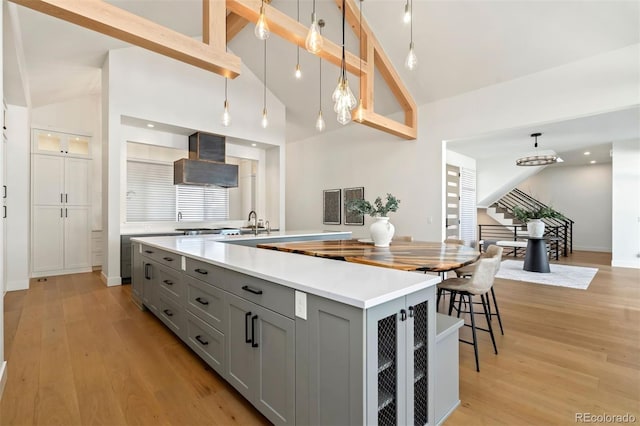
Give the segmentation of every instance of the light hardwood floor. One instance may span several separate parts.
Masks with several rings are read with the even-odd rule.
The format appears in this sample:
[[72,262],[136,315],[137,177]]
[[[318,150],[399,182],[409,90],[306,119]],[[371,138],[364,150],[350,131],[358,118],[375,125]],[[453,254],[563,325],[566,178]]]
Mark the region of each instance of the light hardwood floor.
[[[141,312],[129,300],[130,286],[106,288],[100,281],[98,272],[50,278],[47,282],[32,282],[31,290],[6,293],[5,298],[5,352],[8,362],[9,377],[0,408],[0,425],[122,425],[145,424],[200,425],[267,424],[266,420],[148,312]],[[640,419],[640,270],[609,267],[610,255],[597,253],[577,252],[559,263],[599,267],[599,271],[587,291],[500,280],[495,283],[506,335],[497,337],[499,355],[493,355],[487,333],[480,333],[480,374],[475,371],[472,347],[460,345],[460,393],[462,404],[447,421],[445,425],[522,425],[575,424],[575,413],[607,414],[612,415],[629,413]]]

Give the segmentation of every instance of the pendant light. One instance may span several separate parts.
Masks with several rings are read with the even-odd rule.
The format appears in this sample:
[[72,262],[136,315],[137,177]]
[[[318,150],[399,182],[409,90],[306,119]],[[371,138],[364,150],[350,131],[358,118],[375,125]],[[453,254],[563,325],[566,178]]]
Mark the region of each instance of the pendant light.
[[405,5],[403,18],[403,22],[406,24],[407,24],[412,21],[411,10],[409,4],[409,0],[407,0]]
[[[296,45],[297,53],[297,61],[294,74],[296,79],[301,79],[302,75],[300,64],[300,47]],[[300,0],[297,0],[297,21],[299,24],[300,20]]]
[[537,137],[541,136],[543,133],[534,133],[530,135],[530,136],[535,138],[534,147],[536,151],[536,155],[523,157],[516,160],[516,166],[536,166],[553,164],[558,161],[558,157],[555,155],[539,155],[537,151],[538,147]]
[[261,125],[264,128],[268,127],[267,109],[266,102],[266,95],[267,69],[267,42],[268,41],[264,40],[264,62],[263,71],[264,69],[263,76],[263,107]]
[[362,31],[362,15],[363,1],[365,0],[360,0],[359,21],[359,40],[360,50],[359,55],[360,59],[359,72],[359,103],[355,115],[355,120],[361,123],[364,121],[364,107],[362,97],[362,93],[363,89],[362,84]]
[[225,91],[224,110],[221,122],[224,127],[226,127],[230,126],[231,122],[231,117],[229,112],[228,95],[227,97],[228,91],[228,80],[229,79],[225,78]]
[[337,120],[340,124],[347,125],[351,120],[351,111],[356,105],[356,100],[349,86],[346,71],[345,44],[345,24],[346,20],[345,9],[346,9],[345,0],[342,0],[342,51],[341,72],[338,79],[338,83],[332,95],[332,100],[335,102],[333,111],[337,113]]
[[[319,113],[316,122],[315,126],[317,131],[321,132],[325,129],[326,125],[323,117],[322,110],[322,59],[323,58],[319,57]],[[324,20],[320,19],[318,23],[321,31],[325,24]]]
[[265,7],[264,0],[262,0],[260,10],[259,18],[254,29],[254,33],[257,38],[261,40],[266,40],[270,34],[268,25],[266,20],[264,8]]
[[413,35],[413,21],[412,17],[413,9],[413,0],[411,0],[410,6],[409,4],[409,0],[406,1],[409,6],[410,26],[410,45],[408,54],[405,61],[405,66],[408,70],[412,71],[417,68],[418,60],[414,50]]
[[316,4],[315,0],[313,0],[313,10],[311,18],[312,22],[307,35],[305,42],[305,46],[307,50],[311,53],[315,54],[319,53],[322,48],[323,44],[323,39],[321,35],[320,28],[318,24],[316,13]]

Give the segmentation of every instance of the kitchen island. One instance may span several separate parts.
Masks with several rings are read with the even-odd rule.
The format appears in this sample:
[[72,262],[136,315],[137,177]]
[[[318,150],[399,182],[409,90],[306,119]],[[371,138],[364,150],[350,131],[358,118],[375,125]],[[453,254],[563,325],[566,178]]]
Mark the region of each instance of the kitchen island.
[[153,313],[274,424],[434,424],[434,407],[435,287],[439,277],[254,248],[259,242],[286,241],[305,239],[350,239],[350,233],[297,232],[254,236],[185,236],[133,238],[133,299]]

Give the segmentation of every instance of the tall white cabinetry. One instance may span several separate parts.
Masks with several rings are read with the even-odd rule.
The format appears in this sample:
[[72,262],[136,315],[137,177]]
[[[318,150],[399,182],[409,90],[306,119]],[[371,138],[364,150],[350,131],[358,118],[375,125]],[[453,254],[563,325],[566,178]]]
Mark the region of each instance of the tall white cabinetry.
[[32,170],[32,276],[58,275],[67,273],[86,272],[91,270],[92,251],[91,246],[90,164],[89,151],[90,138],[85,136],[37,130],[33,130]]

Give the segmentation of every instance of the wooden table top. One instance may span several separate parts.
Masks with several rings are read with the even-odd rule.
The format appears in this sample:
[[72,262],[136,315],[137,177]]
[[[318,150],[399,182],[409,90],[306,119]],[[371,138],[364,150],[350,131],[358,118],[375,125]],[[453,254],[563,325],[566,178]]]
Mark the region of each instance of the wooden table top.
[[474,262],[480,257],[480,253],[471,247],[437,242],[422,242],[418,241],[406,242],[392,242],[391,247],[383,248],[376,247],[371,243],[364,243],[356,239],[344,240],[269,243],[256,245],[259,248],[270,249],[307,255],[334,259],[408,271],[430,271],[439,272],[452,270]]

